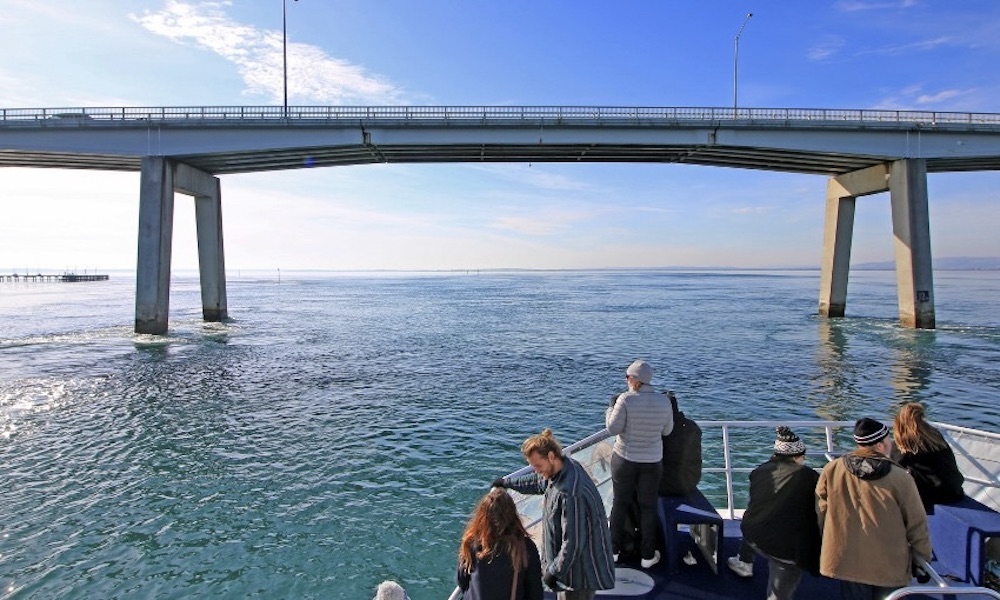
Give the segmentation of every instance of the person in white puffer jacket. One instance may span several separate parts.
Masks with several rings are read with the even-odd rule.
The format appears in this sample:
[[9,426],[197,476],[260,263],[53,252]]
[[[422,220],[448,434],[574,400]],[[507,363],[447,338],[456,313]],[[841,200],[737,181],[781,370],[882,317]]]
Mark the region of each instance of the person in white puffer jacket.
[[662,437],[669,434],[673,427],[673,413],[667,397],[655,391],[651,384],[653,373],[652,368],[646,361],[636,360],[626,370],[628,391],[621,394],[607,410],[605,424],[610,433],[617,435],[611,462],[613,500],[610,521],[612,547],[617,561],[622,548],[626,519],[631,503],[637,502],[639,510],[641,541],[641,566],[649,569],[659,561],[659,552],[656,548],[658,521],[656,506],[659,484],[662,472]]

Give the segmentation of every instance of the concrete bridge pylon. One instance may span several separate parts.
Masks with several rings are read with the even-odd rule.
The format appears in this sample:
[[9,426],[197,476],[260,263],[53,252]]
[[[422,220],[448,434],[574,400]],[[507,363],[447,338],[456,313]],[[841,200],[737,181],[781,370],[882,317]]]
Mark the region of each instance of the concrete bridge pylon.
[[203,316],[206,321],[222,321],[228,317],[227,309],[221,209],[221,186],[218,178],[182,163],[157,156],[143,157],[141,164],[135,326],[135,333],[159,335],[166,333],[168,325],[170,275],[175,191],[194,196]]
[[832,177],[828,180],[819,301],[819,315],[826,317],[843,317],[845,314],[856,197],[889,191],[893,228],[898,303],[900,322],[903,326],[917,328],[935,328],[935,318],[932,263],[926,177],[926,161],[919,159],[903,159]]

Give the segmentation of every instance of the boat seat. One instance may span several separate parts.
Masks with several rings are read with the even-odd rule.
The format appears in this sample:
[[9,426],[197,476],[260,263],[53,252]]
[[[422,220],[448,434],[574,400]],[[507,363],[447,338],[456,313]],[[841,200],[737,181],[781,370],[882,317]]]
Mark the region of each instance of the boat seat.
[[660,496],[657,505],[659,519],[663,533],[667,568],[669,575],[677,572],[681,558],[681,537],[678,529],[681,524],[690,526],[691,535],[714,572],[718,574],[723,526],[723,519],[699,489],[682,496]]
[[942,576],[948,576],[976,586],[986,586],[987,563],[1000,561],[1000,514],[968,496],[956,503],[947,505],[935,505],[932,513],[928,515],[928,526],[935,557],[935,568]]

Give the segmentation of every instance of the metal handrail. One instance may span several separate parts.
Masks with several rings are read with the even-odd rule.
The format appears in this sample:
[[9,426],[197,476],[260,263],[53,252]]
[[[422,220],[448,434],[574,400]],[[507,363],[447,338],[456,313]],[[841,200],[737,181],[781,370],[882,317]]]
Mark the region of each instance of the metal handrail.
[[77,124],[114,121],[172,123],[230,121],[270,123],[289,123],[311,121],[344,122],[403,121],[413,123],[438,121],[459,122],[547,122],[553,125],[566,122],[591,122],[625,124],[681,124],[738,122],[753,125],[784,126],[830,126],[859,125],[870,127],[912,126],[927,127],[950,126],[1000,128],[1000,113],[983,113],[864,109],[800,108],[647,107],[597,106],[291,106],[286,109],[280,106],[177,106],[173,107],[65,107],[43,108],[0,108],[0,125],[61,122]]
[[777,425],[787,425],[797,430],[809,428],[824,428],[826,444],[825,452],[817,453],[831,460],[835,455],[835,449],[833,431],[837,429],[854,426],[855,421],[781,421],[761,420],[759,421],[698,421],[698,425],[704,430],[711,428],[720,428],[722,433],[723,453],[724,462],[723,467],[703,467],[703,473],[723,473],[725,477],[727,505],[725,510],[726,518],[731,519],[736,519],[736,512],[734,490],[734,473],[750,473],[754,467],[734,467],[732,462],[730,438],[730,429],[737,428],[750,428],[773,427]]
[[953,586],[940,576],[925,559],[917,557],[916,562],[927,574],[933,580],[936,585],[925,585],[905,586],[895,590],[886,596],[885,600],[894,600],[913,595],[966,595],[987,596],[1000,600],[1000,593],[990,588],[974,586]]
[[1000,600],[1000,593],[989,588],[981,587],[961,587],[949,586],[945,587],[929,586],[907,586],[896,590],[886,596],[884,600],[897,600],[901,598],[913,595],[942,595],[940,596],[965,595],[986,596]]

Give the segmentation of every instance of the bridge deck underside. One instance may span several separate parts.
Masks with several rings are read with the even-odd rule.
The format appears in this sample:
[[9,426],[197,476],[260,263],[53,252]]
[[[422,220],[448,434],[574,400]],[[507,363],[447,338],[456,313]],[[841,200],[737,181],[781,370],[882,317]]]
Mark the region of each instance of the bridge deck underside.
[[[888,156],[827,153],[764,148],[711,145],[694,146],[690,145],[512,144],[416,145],[359,144],[299,148],[176,155],[171,158],[216,175],[303,168],[383,163],[505,162],[569,162],[668,163],[767,170],[833,176],[898,159]],[[141,156],[0,150],[0,166],[139,171]],[[978,160],[939,158],[927,158],[927,172],[1000,170],[1000,158],[986,157]]]

